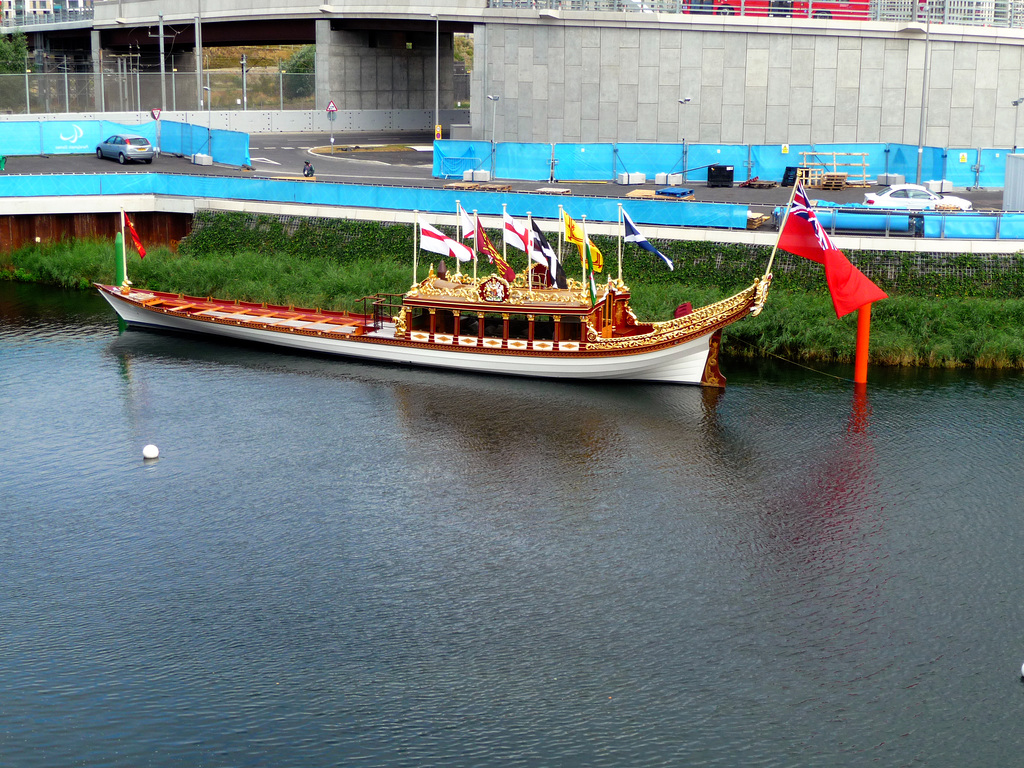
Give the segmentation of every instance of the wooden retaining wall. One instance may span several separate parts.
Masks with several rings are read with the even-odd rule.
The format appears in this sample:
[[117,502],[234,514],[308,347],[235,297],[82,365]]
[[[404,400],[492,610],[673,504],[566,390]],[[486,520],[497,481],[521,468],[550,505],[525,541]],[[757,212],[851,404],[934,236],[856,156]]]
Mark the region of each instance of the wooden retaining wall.
[[[0,215],[0,252],[10,252],[28,244],[80,239],[112,240],[120,229],[118,212],[105,213],[81,213]],[[140,212],[128,214],[145,247],[165,245],[175,251],[179,241],[191,231],[193,215],[188,213],[164,212]]]

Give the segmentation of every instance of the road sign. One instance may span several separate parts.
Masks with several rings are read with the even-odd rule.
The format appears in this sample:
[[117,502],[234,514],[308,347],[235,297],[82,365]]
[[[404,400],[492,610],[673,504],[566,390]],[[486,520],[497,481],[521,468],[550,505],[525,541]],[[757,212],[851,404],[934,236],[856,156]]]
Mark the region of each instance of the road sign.
[[435,139],[439,140],[442,139],[442,125],[438,123],[435,127]]
[[331,100],[328,105],[326,111],[329,113],[334,113],[338,111],[336,106],[333,100]]
[[158,108],[152,108],[151,111],[151,115],[154,120],[158,120],[160,117],[162,109]]

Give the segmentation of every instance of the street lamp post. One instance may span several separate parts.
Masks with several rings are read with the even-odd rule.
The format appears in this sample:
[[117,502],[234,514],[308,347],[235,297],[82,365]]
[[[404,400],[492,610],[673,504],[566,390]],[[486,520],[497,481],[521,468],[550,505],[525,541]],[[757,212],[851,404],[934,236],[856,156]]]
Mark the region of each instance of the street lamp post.
[[[203,87],[203,91],[205,91],[205,99],[207,103],[208,111],[208,152],[212,159],[212,94],[210,86],[208,85]],[[209,78],[209,73],[207,73],[207,78]]]
[[497,103],[500,99],[500,95],[487,95],[486,98],[492,101],[492,137],[491,135],[492,152],[495,139],[496,117],[496,107]]
[[434,116],[435,136],[439,123],[439,31],[439,15],[433,12],[431,16],[435,21],[435,103]]
[[924,51],[924,64],[922,84],[921,111],[919,129],[918,156],[916,179],[916,184],[921,185],[926,118],[928,103],[929,57],[930,59],[930,11],[929,2],[922,3],[922,7],[926,16]]
[[1017,130],[1019,114],[1019,108],[1022,103],[1024,103],[1024,97],[1020,97],[1012,102],[1012,104],[1015,108],[1015,120],[1013,138],[1013,153],[1015,154],[1017,150]]
[[[687,179],[687,148],[685,134],[681,137],[682,145],[682,180],[684,183]],[[677,101],[682,106],[691,102],[691,97],[685,97]]]
[[493,177],[495,167],[495,140],[496,118],[496,109],[497,103],[500,99],[500,95],[487,95],[486,98],[492,101],[492,125],[491,148],[491,172]]

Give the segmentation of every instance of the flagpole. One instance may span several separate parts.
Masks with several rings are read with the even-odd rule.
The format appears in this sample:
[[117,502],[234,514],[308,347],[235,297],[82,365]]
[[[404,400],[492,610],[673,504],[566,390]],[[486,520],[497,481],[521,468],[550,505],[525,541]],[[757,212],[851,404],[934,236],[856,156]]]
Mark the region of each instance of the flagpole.
[[473,275],[474,283],[477,279],[477,258],[478,232],[479,226],[478,211],[474,208],[474,219],[476,230],[474,230],[473,247]]
[[620,202],[618,205],[618,282],[622,284],[622,266],[623,244],[623,230],[624,226],[623,217],[623,210],[622,205]]
[[562,262],[562,248],[564,228],[564,212],[563,207],[560,203],[558,207],[559,211],[559,233],[558,258],[559,262]]
[[503,244],[502,253],[502,258],[507,261],[506,234],[505,222],[507,215],[507,204],[503,203],[502,206],[502,228],[501,226]]
[[125,240],[125,209],[122,207],[121,212],[120,228],[121,232],[121,247],[122,270],[124,278],[122,288],[130,284],[127,273],[126,247]]
[[[533,257],[534,243],[532,213],[528,211],[527,214],[526,237],[526,249],[525,253],[526,257],[526,273],[528,285],[528,291],[531,301],[533,297],[532,288],[534,274],[532,273],[534,259]],[[549,283],[552,277],[549,274]]]
[[786,206],[783,219],[778,229],[778,235],[772,251],[764,275],[770,274],[774,259],[787,221],[792,208],[793,203],[798,186],[802,186],[800,182],[796,181],[793,186],[789,200]]
[[[461,208],[460,201],[456,199],[456,209],[457,207],[456,216],[456,234],[458,242],[462,243],[462,239],[460,235],[462,229],[461,224]],[[461,261],[456,256],[455,260],[456,266],[456,275],[461,275]]]
[[414,220],[413,241],[414,249],[413,272],[413,287],[418,286],[417,275],[418,247],[419,244],[418,235],[419,226],[418,223],[418,210],[414,210]]
[[857,338],[856,347],[854,380],[855,384],[866,384],[869,352],[870,327],[872,303],[869,302],[858,309]]
[[[593,307],[596,303],[596,294],[593,283],[593,269],[590,250],[589,239],[586,228],[586,217],[585,214],[581,216],[581,225],[583,233],[583,240],[586,257],[583,261],[583,279],[591,298],[591,306]],[[588,278],[588,267],[589,269],[589,281]]]

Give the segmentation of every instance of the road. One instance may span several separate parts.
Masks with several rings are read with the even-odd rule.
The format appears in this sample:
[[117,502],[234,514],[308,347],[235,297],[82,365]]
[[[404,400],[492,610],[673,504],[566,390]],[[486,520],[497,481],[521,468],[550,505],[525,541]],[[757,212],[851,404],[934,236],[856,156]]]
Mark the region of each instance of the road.
[[[317,180],[329,182],[440,188],[451,181],[432,178],[432,134],[427,134],[393,133],[335,133],[335,154],[321,154],[313,151],[330,147],[330,133],[254,134],[250,136],[251,170],[230,166],[196,166],[186,158],[163,155],[151,165],[121,165],[89,155],[28,156],[8,158],[5,174],[113,173],[158,172],[200,175],[220,175],[268,178],[300,178],[305,159],[315,165]],[[742,203],[763,212],[788,202],[791,188],[756,189],[738,186],[708,188],[701,182],[687,182],[698,201]],[[515,191],[534,191],[542,187],[568,188],[574,196],[622,197],[636,189],[657,189],[655,184],[625,187],[611,182],[533,182],[511,181],[506,183]],[[1001,210],[1002,189],[975,189],[967,192],[959,190],[954,194],[971,200],[976,210]],[[826,192],[810,190],[811,197],[841,203],[863,202],[863,193],[880,189],[873,187]]]

